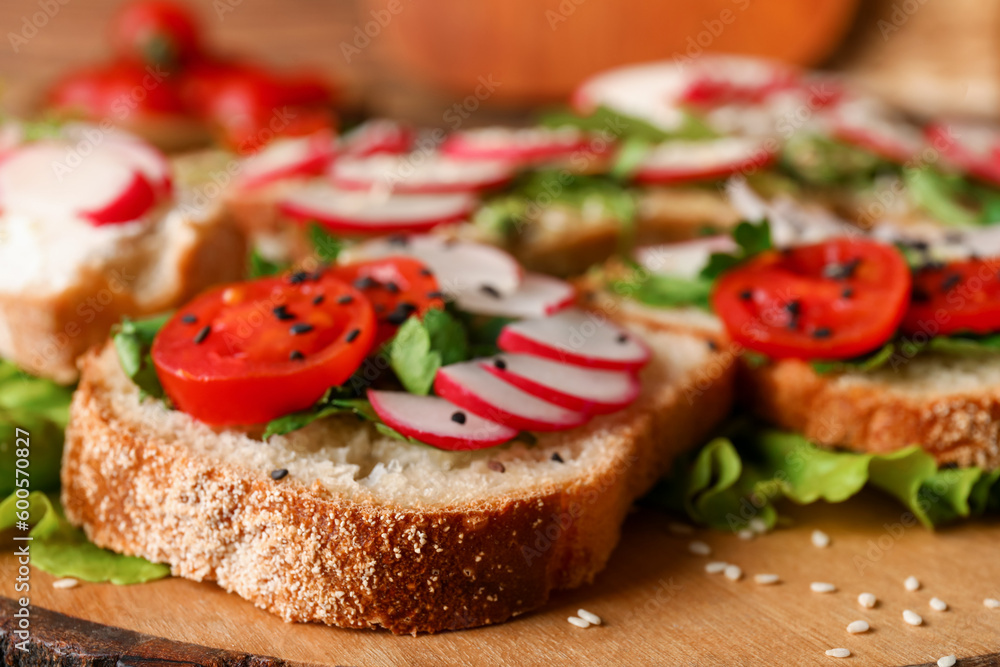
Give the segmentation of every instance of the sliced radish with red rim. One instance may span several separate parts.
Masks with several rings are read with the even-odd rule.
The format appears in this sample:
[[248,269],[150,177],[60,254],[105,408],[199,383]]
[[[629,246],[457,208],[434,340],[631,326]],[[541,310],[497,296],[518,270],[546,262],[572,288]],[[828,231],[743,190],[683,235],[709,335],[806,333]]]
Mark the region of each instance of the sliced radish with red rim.
[[316,221],[335,231],[362,234],[383,234],[410,231],[423,231],[442,224],[465,220],[476,206],[476,198],[465,194],[454,194],[427,196],[405,195],[387,195],[380,193],[351,192],[338,189],[324,183],[315,183],[301,187],[287,194],[279,203],[279,209],[283,214],[300,221]]
[[743,172],[753,172],[773,162],[776,156],[767,142],[751,138],[729,137],[721,139],[698,141],[671,141],[656,146],[644,157],[633,177],[637,183],[676,183],[720,178]]
[[497,377],[543,400],[574,411],[589,413],[605,413],[617,411],[634,401],[640,393],[641,384],[633,372],[587,368],[524,354],[502,354],[481,363],[484,368]]
[[442,397],[482,418],[492,420],[521,430],[548,431],[570,429],[587,421],[587,414],[550,403],[499,378],[486,369],[479,360],[446,365],[439,369],[435,378],[434,389]]
[[705,267],[714,253],[734,253],[739,249],[731,235],[716,235],[680,242],[641,247],[635,250],[636,261],[643,267],[654,273],[668,274],[692,278],[696,278]]
[[329,131],[322,131],[307,136],[290,138],[280,138],[268,144],[255,154],[246,158],[242,163],[242,171],[239,177],[239,185],[245,189],[254,188],[288,178],[322,175],[335,157],[335,145],[332,135]]
[[489,285],[485,285],[478,290],[467,290],[459,292],[456,303],[460,309],[469,313],[493,316],[516,318],[526,318],[541,317],[554,313],[573,304],[576,296],[576,290],[571,284],[557,278],[535,273],[526,273],[515,291],[505,295]]
[[435,154],[412,153],[404,155],[375,155],[367,157],[342,157],[333,164],[329,176],[336,187],[349,190],[363,190],[382,189],[396,193],[419,194],[432,194],[462,192],[474,192],[504,184],[513,177],[513,170],[508,163],[495,160],[458,160]]
[[503,328],[497,342],[503,351],[529,354],[587,367],[617,370],[635,370],[647,363],[651,355],[649,348],[637,337],[613,323],[601,314],[570,308],[549,317],[525,320],[508,324]]
[[899,117],[882,103],[870,98],[852,98],[838,104],[831,110],[829,120],[831,134],[838,139],[869,151],[892,162],[904,163],[916,157],[925,146],[921,130]]
[[951,166],[967,174],[994,184],[1000,185],[1000,130],[991,125],[963,122],[939,122],[926,126],[925,131],[926,139],[936,150],[940,151]]
[[398,391],[368,390],[367,396],[374,410],[387,425],[404,435],[441,449],[452,451],[473,450],[494,446],[509,441],[518,435],[517,429],[482,418],[442,398],[431,396],[422,396]]
[[60,135],[73,144],[75,149],[83,155],[83,152],[106,151],[128,163],[145,176],[158,197],[169,197],[172,192],[173,170],[168,158],[159,150],[139,137],[117,129],[107,130],[85,123],[69,123],[60,130]]
[[340,141],[341,154],[362,157],[378,154],[400,154],[409,152],[414,142],[414,133],[412,128],[388,119],[374,119],[365,122],[343,135]]
[[570,157],[577,152],[593,152],[588,137],[575,128],[550,128],[542,127],[522,128],[488,127],[461,131],[453,134],[445,141],[441,148],[442,153],[459,160],[501,160],[519,164],[527,164]]
[[434,235],[413,235],[374,239],[361,244],[351,251],[351,256],[360,259],[372,259],[396,255],[411,256],[423,262],[435,275],[442,291],[448,295],[456,298],[466,293],[481,291],[485,288],[503,294],[513,293],[522,282],[522,269],[519,263],[509,254],[493,246],[469,241],[456,240]]

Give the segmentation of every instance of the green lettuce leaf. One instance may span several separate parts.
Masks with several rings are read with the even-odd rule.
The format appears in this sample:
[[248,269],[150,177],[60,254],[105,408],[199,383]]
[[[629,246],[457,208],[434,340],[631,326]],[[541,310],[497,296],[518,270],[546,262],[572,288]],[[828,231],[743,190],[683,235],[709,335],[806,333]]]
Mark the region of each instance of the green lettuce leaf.
[[840,452],[818,448],[800,435],[775,430],[740,428],[729,438],[717,438],[689,457],[679,460],[670,476],[649,497],[650,501],[687,513],[693,521],[719,529],[736,530],[745,527],[751,518],[759,518],[772,527],[778,519],[776,503],[783,498],[799,504],[808,504],[819,501],[843,502],[868,485],[894,497],[924,525],[931,528],[960,519],[1000,509],[1000,472],[985,472],[977,468],[939,468],[930,454],[915,446],[883,455]]
[[871,152],[844,142],[822,135],[806,133],[796,133],[783,145],[780,162],[781,170],[797,182],[809,186],[841,186],[862,188],[869,187],[872,179],[880,173],[891,173],[899,171],[897,167]]
[[142,320],[133,320],[126,318],[117,326],[113,336],[113,341],[120,364],[125,373],[139,388],[143,395],[165,400],[166,396],[156,373],[150,354],[154,338],[172,314],[166,314]]
[[685,112],[682,122],[675,130],[669,131],[653,125],[644,120],[616,112],[602,105],[588,116],[581,116],[571,111],[559,110],[550,112],[542,116],[540,123],[545,126],[554,128],[573,127],[584,131],[599,133],[605,132],[622,139],[636,138],[651,143],[657,143],[675,139],[685,140],[711,139],[720,136],[700,119],[693,115]]
[[289,265],[285,263],[273,262],[262,256],[255,247],[249,254],[247,272],[248,278],[252,279],[276,275],[287,269]]
[[847,360],[833,361],[814,360],[810,362],[813,369],[822,374],[851,371],[870,371],[885,367],[896,368],[918,355],[932,353],[959,356],[977,356],[997,354],[1000,350],[1000,334],[977,335],[973,334],[955,334],[948,336],[936,336],[920,343],[900,338],[891,341],[878,350],[863,356]]
[[714,280],[726,271],[760,253],[772,248],[770,225],[766,219],[758,223],[745,221],[741,222],[733,229],[732,236],[738,247],[737,253],[714,253],[710,256],[709,261],[700,274],[703,279]]
[[309,238],[318,258],[323,262],[334,263],[337,259],[344,246],[343,242],[324,228],[319,223],[313,222],[308,227]]
[[448,312],[440,310],[429,310],[422,319],[412,316],[402,325],[388,346],[389,364],[404,388],[411,393],[422,395],[430,393],[437,370],[443,365],[468,359],[469,347],[466,332],[461,323]]
[[34,525],[28,533],[33,539],[22,543],[29,546],[32,565],[57,577],[72,577],[90,582],[100,582],[109,581],[115,584],[130,584],[150,581],[168,576],[171,570],[167,565],[153,563],[139,557],[122,555],[98,547],[88,541],[82,531],[70,525],[47,495],[35,490],[27,496],[28,507],[26,517],[16,509],[17,498],[13,493],[0,503],[0,531],[12,529],[18,520],[24,520]]

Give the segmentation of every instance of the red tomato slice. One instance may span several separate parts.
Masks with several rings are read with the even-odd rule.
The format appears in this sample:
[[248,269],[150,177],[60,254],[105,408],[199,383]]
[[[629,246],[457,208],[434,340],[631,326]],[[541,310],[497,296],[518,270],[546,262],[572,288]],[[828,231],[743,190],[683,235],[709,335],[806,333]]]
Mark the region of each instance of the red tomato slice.
[[908,304],[911,282],[909,268],[901,255],[894,247],[867,240],[839,238],[816,244],[797,247],[784,251],[766,251],[721,276],[713,291],[712,304],[732,338],[750,349],[775,358],[826,359],[846,359],[872,351],[887,341],[897,329]]
[[376,348],[394,336],[399,326],[413,314],[421,316],[431,308],[443,309],[444,303],[437,280],[424,264],[412,258],[398,256],[336,267],[331,271],[335,277],[351,284],[358,289],[372,302],[377,322],[377,330],[374,344]]
[[114,63],[71,72],[57,82],[49,92],[49,103],[52,107],[92,118],[117,118],[125,113],[141,116],[161,115],[179,115],[184,113],[184,107],[178,91],[169,77],[161,78],[149,72],[144,66],[131,63]]
[[370,301],[357,289],[323,271],[312,274],[301,273],[223,286],[202,294],[171,318],[156,337],[151,354],[158,376],[168,396],[179,409],[210,425],[257,424],[312,406],[330,386],[343,384],[369,354],[376,331],[374,311]]
[[166,0],[139,0],[123,5],[110,24],[110,39],[117,56],[127,60],[157,66],[173,67],[196,58],[201,52],[201,35],[196,19],[185,5]]
[[966,332],[982,334],[1000,331],[1000,260],[994,259],[971,259],[921,268],[914,273],[911,303],[902,323],[902,329],[907,334],[945,335],[958,332]]

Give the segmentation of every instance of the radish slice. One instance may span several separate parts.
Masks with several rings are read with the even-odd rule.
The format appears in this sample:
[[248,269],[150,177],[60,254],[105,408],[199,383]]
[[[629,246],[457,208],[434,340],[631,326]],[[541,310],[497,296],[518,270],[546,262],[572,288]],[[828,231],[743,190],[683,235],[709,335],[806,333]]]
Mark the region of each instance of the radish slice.
[[150,182],[127,161],[109,151],[98,150],[83,158],[67,145],[52,141],[42,141],[20,147],[11,151],[0,164],[0,207],[7,210],[48,217],[69,215],[86,219],[96,225],[136,221],[153,206],[156,198]]
[[458,194],[427,196],[399,195],[386,196],[378,193],[362,193],[339,190],[324,183],[315,183],[299,188],[288,194],[279,204],[280,211],[291,218],[302,221],[316,220],[332,230],[364,234],[382,234],[407,231],[423,231],[445,223],[456,222],[467,218],[476,206],[476,199],[470,195]]
[[363,158],[343,157],[334,163],[330,171],[330,177],[335,186],[347,190],[359,190],[382,189],[396,193],[431,194],[479,191],[505,183],[513,177],[512,167],[507,163],[494,160],[457,160],[441,155],[425,155],[415,153],[404,155],[377,155]]
[[495,376],[482,365],[479,360],[447,365],[439,369],[435,378],[434,389],[442,397],[480,417],[502,423],[521,430],[548,431],[570,429],[583,423],[588,419],[585,413],[567,409],[543,400]]
[[522,269],[519,263],[509,254],[493,246],[467,241],[460,241],[432,235],[413,235],[415,236],[375,239],[362,244],[351,251],[350,256],[357,259],[375,259],[388,256],[400,255],[411,256],[421,261],[435,274],[441,290],[446,294],[456,298],[468,292],[480,291],[485,285],[502,294],[509,294],[517,290],[522,280]]
[[830,114],[830,131],[834,137],[874,153],[893,162],[904,163],[916,157],[924,147],[923,137],[921,131],[903,119],[898,117],[880,102],[871,98],[859,98],[855,97],[836,105]]
[[459,160],[502,160],[518,164],[528,164],[565,158],[582,151],[591,152],[588,138],[576,128],[560,128],[556,129],[543,127],[523,128],[489,127],[461,131],[453,134],[445,141],[441,148],[442,153]]
[[775,153],[767,147],[765,142],[751,138],[730,137],[721,139],[704,141],[671,141],[659,145],[646,155],[634,176],[634,180],[639,183],[675,183],[722,178],[736,173],[754,171],[772,162],[775,158]]
[[547,316],[573,304],[577,292],[572,285],[562,280],[537,273],[526,273],[516,291],[506,294],[502,294],[494,288],[461,291],[457,298],[457,304],[460,309],[473,314],[517,318],[530,318]]
[[642,389],[639,380],[633,373],[580,367],[525,354],[503,354],[490,361],[481,362],[482,367],[499,378],[543,400],[574,411],[589,413],[605,413],[617,411],[635,400]]
[[951,166],[963,172],[991,183],[1000,185],[1000,131],[991,125],[962,122],[944,122],[930,124],[925,130],[927,141],[942,154]]
[[637,262],[643,267],[654,273],[667,274],[691,278],[697,277],[707,264],[713,253],[733,253],[739,248],[730,235],[717,235],[681,242],[663,244],[638,248],[635,253]]
[[374,410],[386,424],[400,433],[441,449],[452,451],[473,450],[494,446],[508,441],[519,435],[516,429],[477,416],[442,398],[417,395],[404,392],[375,390],[368,390],[367,396]]
[[641,341],[600,314],[587,312],[574,308],[564,310],[550,317],[525,320],[508,324],[503,328],[497,342],[503,351],[525,353],[586,367],[619,370],[637,369],[646,363],[651,355],[649,348]]
[[240,187],[247,189],[259,187],[282,179],[323,174],[335,156],[335,145],[330,131],[321,131],[308,136],[281,139],[271,142],[260,151],[244,160],[239,180]]
[[400,154],[409,152],[414,140],[414,133],[411,128],[391,120],[385,119],[373,119],[363,123],[341,137],[340,150],[342,154],[358,157],[363,157],[378,154]]
[[153,188],[158,197],[169,197],[172,192],[172,168],[169,161],[163,153],[137,136],[120,130],[103,130],[98,127],[84,123],[70,123],[62,128],[61,135],[74,144],[79,153],[92,150],[107,151],[130,164],[143,175]]

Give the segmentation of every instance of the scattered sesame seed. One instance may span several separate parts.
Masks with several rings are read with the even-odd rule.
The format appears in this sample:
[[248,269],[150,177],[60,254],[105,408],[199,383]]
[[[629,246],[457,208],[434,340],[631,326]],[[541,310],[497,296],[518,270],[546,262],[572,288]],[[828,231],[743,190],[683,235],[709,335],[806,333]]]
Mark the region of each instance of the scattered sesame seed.
[[397,325],[397,326],[402,324],[418,309],[414,304],[407,302],[399,302],[392,312],[386,317],[386,321],[390,324]]
[[309,275],[306,271],[297,271],[289,276],[289,283],[295,285],[304,282],[308,279]]
[[754,538],[756,534],[753,530],[748,528],[746,529],[742,529],[736,532],[737,537],[743,540],[750,540]]
[[505,473],[505,466],[498,461],[488,461],[487,467],[491,470],[500,473]]
[[293,361],[300,361],[305,359],[305,355],[301,351],[297,350],[292,350],[289,355],[289,359]]
[[584,620],[593,625],[601,625],[602,619],[598,616],[584,609],[578,609],[577,615]]
[[941,286],[941,291],[946,292],[955,287],[960,282],[962,278],[960,274],[955,273],[951,273],[942,281]]
[[775,574],[755,574],[754,579],[755,583],[762,585],[772,585],[778,583],[780,580],[779,575]]
[[670,522],[668,525],[668,530],[675,535],[688,535],[693,534],[694,528],[688,524],[677,522]]
[[738,581],[742,578],[743,574],[742,570],[739,566],[735,565],[728,565],[724,570],[723,575],[728,579],[732,581]]
[[860,606],[870,609],[875,607],[877,600],[876,595],[869,593],[861,593],[858,597],[858,602]]
[[368,276],[364,276],[355,280],[353,283],[353,286],[358,289],[362,289],[362,290],[371,288],[377,285],[376,281],[372,278]]
[[1000,600],[993,598],[985,598],[983,604],[988,608],[995,609],[1000,607]]
[[854,290],[851,288],[846,288],[842,291],[841,295],[841,297],[846,299],[851,298],[854,294]]
[[812,333],[812,337],[817,339],[828,338],[832,336],[832,329],[825,327],[815,329]]
[[849,649],[843,648],[836,648],[834,649],[830,649],[825,652],[826,655],[830,657],[841,658],[845,658],[850,657],[851,653]]
[[284,321],[291,320],[295,319],[295,315],[287,311],[287,305],[281,305],[273,308],[272,311],[275,317],[279,320]]
[[433,275],[431,271],[430,270],[426,268],[421,268],[418,274],[424,277],[428,277]]
[[389,245],[400,246],[404,247],[408,245],[408,239],[406,236],[398,234],[388,236],[387,241]]
[[507,366],[505,361],[500,358],[494,359],[494,367],[500,370],[506,370]]
[[348,333],[345,338],[346,342],[350,343],[357,339],[360,334],[360,329],[355,328]]
[[551,457],[550,456],[551,460],[560,463],[564,463],[564,460],[558,452],[554,452]]
[[208,336],[211,330],[211,326],[205,326],[197,332],[193,340],[195,344],[201,344]]
[[940,667],[952,667],[956,664],[957,660],[955,655],[950,655],[948,656],[944,656],[938,659],[936,664]]
[[389,281],[384,284],[384,288],[391,293],[396,294],[400,292],[400,288],[395,282]]
[[624,333],[620,333],[616,338],[616,342],[620,344],[625,344],[628,340],[628,335]]
[[689,552],[696,555],[707,556],[711,554],[711,547],[703,541],[692,541],[688,546]]
[[444,292],[437,290],[427,292],[426,297],[429,299],[440,299],[444,298]]
[[343,305],[349,304],[353,302],[353,296],[349,295],[343,295],[337,298],[337,303]]
[[182,316],[181,321],[186,324],[192,324],[197,322],[197,317],[191,314],[186,314]]
[[292,325],[289,329],[289,333],[292,335],[299,335],[311,332],[315,328],[311,324],[302,322]]
[[314,305],[320,305],[325,300],[325,296],[322,294],[320,294],[313,298],[312,303]]
[[271,478],[277,481],[282,479],[288,475],[288,469],[279,469],[273,470],[270,474]]
[[846,629],[848,633],[853,634],[857,634],[867,632],[870,628],[869,623],[863,620],[857,620],[848,624]]
[[568,622],[573,625],[582,629],[590,628],[590,623],[583,619],[575,616],[571,616],[567,618]]
[[467,419],[466,414],[461,411],[456,411],[451,415],[450,419],[454,422],[460,424],[465,424]]
[[713,351],[717,351],[718,349],[718,344],[713,340],[710,339],[706,341],[707,347],[708,345],[709,350]]
[[922,288],[918,286],[914,286],[911,291],[911,301],[918,303],[924,303],[929,302],[930,296],[927,291]]
[[929,606],[933,609],[937,611],[947,611],[948,607],[947,603],[937,597],[933,597],[929,602]]
[[752,294],[751,290],[747,289],[740,292],[739,296],[741,300],[748,301],[752,298]]
[[759,534],[763,534],[767,533],[769,529],[766,522],[762,518],[758,517],[753,517],[748,523],[749,528],[755,533]]
[[823,272],[825,277],[836,280],[844,280],[852,277],[861,262],[861,258],[854,258],[843,263],[831,263],[825,266]]
[[905,622],[910,625],[917,626],[921,625],[923,621],[922,617],[914,611],[907,609],[902,612],[902,615]]
[[914,591],[918,590],[922,586],[917,578],[913,576],[908,576],[904,582],[904,586],[907,591]]
[[810,588],[813,592],[820,593],[830,593],[836,591],[836,587],[834,584],[825,582],[813,582],[810,584]]
[[501,293],[492,285],[485,284],[481,285],[480,289],[483,293],[492,298],[497,299],[501,298]]
[[52,582],[52,587],[58,589],[68,589],[77,587],[79,585],[79,581],[74,578],[68,577],[58,579]]
[[826,533],[821,530],[814,530],[811,536],[811,540],[813,545],[818,548],[825,548],[829,546],[830,542],[830,537]]
[[725,562],[721,561],[713,561],[705,564],[705,569],[706,573],[712,574],[716,574],[721,573],[727,568],[729,564]]

